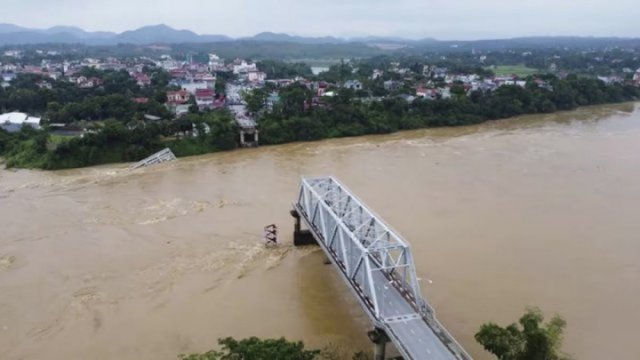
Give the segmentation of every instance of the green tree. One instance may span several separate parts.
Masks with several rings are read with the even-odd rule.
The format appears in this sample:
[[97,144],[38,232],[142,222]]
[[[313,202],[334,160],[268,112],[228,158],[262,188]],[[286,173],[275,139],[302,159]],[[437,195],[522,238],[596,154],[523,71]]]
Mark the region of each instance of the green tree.
[[263,109],[265,105],[268,95],[268,91],[263,88],[259,88],[248,91],[242,93],[243,98],[247,104],[247,109],[252,113],[256,113]]
[[528,309],[520,319],[519,324],[512,324],[504,328],[493,323],[484,324],[474,338],[488,351],[497,356],[499,360],[564,360],[570,358],[560,353],[563,339],[563,333],[566,323],[561,317],[556,315],[544,325],[544,317],[538,308]]
[[221,347],[221,351],[210,351],[202,354],[180,355],[179,358],[183,360],[269,360],[273,359],[286,360],[313,360],[316,356],[320,354],[320,350],[305,350],[303,342],[290,342],[283,338],[262,340],[255,337],[247,338],[239,341],[231,338],[220,339],[218,342]]

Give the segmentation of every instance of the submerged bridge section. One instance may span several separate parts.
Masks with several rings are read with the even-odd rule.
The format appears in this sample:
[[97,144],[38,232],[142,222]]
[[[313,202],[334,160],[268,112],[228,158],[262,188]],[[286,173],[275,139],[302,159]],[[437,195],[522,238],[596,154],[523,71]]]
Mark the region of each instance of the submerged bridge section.
[[176,160],[176,156],[173,153],[169,148],[165,148],[165,149],[150,156],[130,166],[129,169],[132,170],[161,163],[165,162],[170,161]]
[[[405,359],[466,360],[472,359],[437,320],[433,310],[422,296],[410,248],[408,244],[348,190],[334,178],[330,177],[302,178],[299,194],[291,215],[297,218],[295,238],[297,243],[303,243],[312,236],[324,251],[331,262],[339,271],[342,278],[353,293],[376,328],[369,335],[376,345],[376,359],[383,359],[385,342],[391,341]],[[300,219],[309,228],[307,233],[300,230]]]

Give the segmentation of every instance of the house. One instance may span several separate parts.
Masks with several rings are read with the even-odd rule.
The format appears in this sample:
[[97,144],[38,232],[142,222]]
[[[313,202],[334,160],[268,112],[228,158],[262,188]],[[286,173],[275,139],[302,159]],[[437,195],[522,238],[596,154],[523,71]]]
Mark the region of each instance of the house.
[[18,70],[18,66],[17,66],[13,64],[6,64],[2,66],[2,71],[7,72],[15,72]]
[[138,98],[134,98],[132,99],[134,103],[141,104],[145,104],[149,102],[149,99],[144,97],[140,97]]
[[194,81],[199,83],[203,83],[207,89],[215,89],[215,85],[217,80],[216,76],[213,75],[209,73],[199,73],[194,76]]
[[36,82],[36,86],[41,89],[47,89],[51,90],[53,88],[51,83],[43,80]]
[[209,66],[211,70],[217,70],[222,65],[224,65],[224,61],[218,56],[216,54],[210,53],[209,56]]
[[204,89],[213,89],[209,87],[207,83],[199,81],[191,81],[189,82],[182,82],[180,85],[182,89],[188,92],[192,95],[196,94],[197,90]]
[[41,119],[36,117],[31,117],[23,113],[14,112],[0,115],[0,127],[6,131],[11,132],[18,132],[24,126],[30,126],[35,129],[40,129],[40,123]]
[[169,71],[169,74],[172,79],[186,79],[189,73],[188,72],[188,71],[181,69],[173,69]]
[[390,80],[384,82],[384,89],[387,91],[393,91],[398,89],[402,86],[402,82],[398,81]]
[[439,91],[440,97],[443,99],[450,99],[452,95],[451,94],[451,88],[447,87],[439,89]]
[[412,103],[415,99],[415,97],[411,95],[407,94],[401,94],[397,96],[402,99],[406,102],[408,103]]
[[150,77],[143,73],[135,73],[134,72],[133,77],[136,81],[137,85],[141,87],[146,87],[151,85],[151,81]]
[[416,97],[421,98],[423,98],[429,100],[433,100],[437,99],[438,93],[439,92],[435,89],[431,89],[422,87],[420,87],[416,89]]
[[184,105],[176,105],[170,108],[171,111],[178,117],[184,116],[185,115],[189,113],[189,108],[191,107],[187,104],[182,104]]
[[443,79],[445,78],[448,72],[448,69],[446,68],[435,68],[433,71],[433,76],[434,78]]
[[346,88],[354,90],[362,90],[363,86],[361,82],[357,80],[348,80],[343,84],[343,88]]
[[14,73],[3,73],[1,77],[1,81],[9,83],[16,79],[16,74]]
[[324,81],[318,81],[320,82],[315,82],[311,84],[312,90],[316,90],[316,96],[323,97],[327,91],[329,87],[328,83]]
[[617,83],[621,83],[623,80],[623,79],[617,76],[598,76],[597,79],[603,82],[607,85],[609,85]]
[[212,89],[197,89],[195,95],[196,103],[200,110],[211,109],[214,107],[215,94]]
[[258,71],[257,66],[256,64],[250,64],[243,60],[236,59],[232,65],[233,73],[237,75],[240,74],[245,74],[254,71]]
[[249,82],[256,83],[260,83],[265,81],[267,76],[266,73],[258,71],[251,71],[247,73],[247,79]]
[[167,92],[167,103],[173,105],[177,105],[184,104],[188,102],[191,96],[190,93],[184,90],[179,90],[181,91],[171,91]]
[[384,73],[384,71],[378,69],[374,69],[376,70],[373,70],[373,75],[372,73],[371,79],[374,80],[378,79],[382,77]]
[[7,50],[5,51],[4,52],[4,56],[8,57],[21,58],[23,52],[19,50]]
[[79,87],[85,89],[94,88],[102,85],[103,83],[102,79],[94,77],[88,79],[82,76],[78,78],[77,82]]

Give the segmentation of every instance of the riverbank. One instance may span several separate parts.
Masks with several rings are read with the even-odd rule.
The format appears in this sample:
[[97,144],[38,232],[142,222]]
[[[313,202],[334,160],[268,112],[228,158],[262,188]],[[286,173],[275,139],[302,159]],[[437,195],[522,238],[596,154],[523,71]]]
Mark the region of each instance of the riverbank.
[[[515,86],[504,86],[491,93],[474,93],[469,97],[461,96],[445,100],[420,100],[409,103],[399,98],[388,98],[378,102],[366,103],[353,98],[354,92],[347,92],[330,99],[327,107],[314,109],[304,106],[309,90],[300,86],[291,86],[280,91],[282,103],[262,115],[259,122],[261,143],[267,145],[376,134],[385,134],[414,129],[471,125],[527,114],[549,114],[564,110],[574,110],[580,105],[619,103],[625,100],[637,100],[640,95],[640,88],[621,84],[607,85],[594,79],[574,78],[553,82],[553,90],[538,87],[522,88]],[[25,130],[17,134],[0,133],[0,155],[5,156],[7,167],[32,168],[51,170],[75,168],[109,163],[138,161],[168,146],[179,157],[235,149],[237,133],[230,114],[224,111],[190,116],[179,120],[180,124],[153,124],[131,128],[118,121],[106,121],[104,127],[96,133],[53,144],[46,132]],[[177,140],[163,141],[162,137],[177,127],[188,129],[188,136]]]

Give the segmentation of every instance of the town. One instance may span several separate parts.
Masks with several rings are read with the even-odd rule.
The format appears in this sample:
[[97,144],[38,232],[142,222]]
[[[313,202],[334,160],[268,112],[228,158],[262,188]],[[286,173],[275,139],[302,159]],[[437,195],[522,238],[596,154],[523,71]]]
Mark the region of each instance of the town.
[[[458,125],[533,112],[551,112],[583,105],[632,99],[640,83],[640,69],[623,65],[630,64],[640,65],[636,51],[616,50],[625,60],[611,56],[611,50],[583,56],[605,66],[574,69],[565,64],[561,56],[544,53],[545,68],[500,65],[496,63],[506,56],[519,57],[518,61],[534,58],[534,51],[500,53],[472,51],[471,55],[458,53],[417,56],[390,56],[368,59],[336,60],[331,66],[314,72],[308,64],[280,60],[224,59],[215,54],[197,54],[85,58],[69,58],[57,51],[7,49],[0,55],[0,128],[10,133],[18,133],[25,125],[35,129],[46,129],[56,140],[47,140],[46,149],[54,152],[71,139],[103,131],[105,121],[116,120],[129,130],[159,128],[157,132],[165,141],[202,137],[211,133],[211,116],[232,118],[232,134],[210,134],[225,138],[225,146],[218,144],[196,153],[238,147],[257,147],[263,138],[266,144],[385,132],[429,126]],[[360,112],[355,117],[376,117],[364,114],[382,107],[385,111],[399,106],[403,115],[375,124],[338,123],[349,113],[347,106]],[[564,80],[587,81],[597,95],[581,96],[570,89],[567,100],[557,93],[566,89]],[[325,132],[302,118],[328,112],[339,119],[331,122],[336,131]],[[498,108],[487,100],[486,110],[461,110],[462,99],[479,106],[482,97],[498,100],[507,97],[517,97],[517,104],[501,100]],[[121,160],[135,160],[158,146],[142,143]],[[88,165],[108,160],[101,159],[81,162]],[[412,116],[420,111],[426,116],[419,120]],[[186,150],[182,155],[194,154]]]

